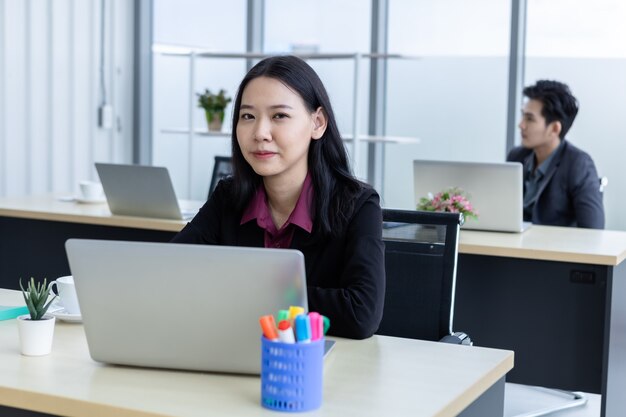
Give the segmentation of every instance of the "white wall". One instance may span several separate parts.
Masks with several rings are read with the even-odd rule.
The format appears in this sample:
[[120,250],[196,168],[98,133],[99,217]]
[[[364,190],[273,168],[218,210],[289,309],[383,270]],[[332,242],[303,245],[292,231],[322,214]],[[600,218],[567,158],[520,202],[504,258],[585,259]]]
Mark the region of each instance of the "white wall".
[[133,3],[122,0],[105,0],[105,66],[104,71],[108,102],[113,106],[115,129],[105,130],[97,128],[97,110],[102,98],[99,81],[100,57],[101,0],[0,0],[0,196],[8,196],[47,192],[70,193],[77,192],[77,182],[82,179],[95,179],[94,161],[130,161],[132,142],[132,115]]
[[[195,129],[207,129],[204,113],[197,105],[196,93],[208,88],[215,92],[222,88],[226,89],[228,95],[234,99],[237,86],[246,70],[246,59],[220,59],[204,58],[198,59],[194,68],[194,78],[190,86],[190,58],[169,56],[158,53],[153,53],[153,144],[152,161],[153,165],[168,167],[178,198],[203,199],[207,197],[215,155],[230,156],[230,137],[225,137],[195,135],[190,141],[189,134],[175,134],[163,132],[169,128],[188,129],[189,123],[190,107],[193,111]],[[246,52],[246,4],[244,0],[230,1],[227,8],[222,0],[155,0],[153,20],[154,28],[154,43],[158,45],[174,45],[187,49],[227,52]],[[230,131],[232,102],[226,110],[224,131]],[[192,175],[189,179],[190,167]]]
[[506,115],[508,61],[507,57],[493,57],[425,56],[420,61],[391,63],[389,68],[386,121],[387,135],[419,137],[421,142],[415,145],[397,144],[386,144],[382,204],[387,207],[415,209],[415,199],[413,193],[413,160],[419,159],[434,160],[496,162],[505,161]]

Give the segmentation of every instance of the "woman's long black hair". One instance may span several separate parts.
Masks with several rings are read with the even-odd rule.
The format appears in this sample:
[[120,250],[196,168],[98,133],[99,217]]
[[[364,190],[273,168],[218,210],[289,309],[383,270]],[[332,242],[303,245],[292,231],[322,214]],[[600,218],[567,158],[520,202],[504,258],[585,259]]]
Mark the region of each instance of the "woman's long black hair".
[[243,210],[262,181],[262,177],[257,174],[244,158],[238,143],[236,134],[243,91],[251,80],[263,76],[278,80],[300,95],[309,111],[313,112],[321,106],[327,119],[327,127],[324,134],[320,139],[311,141],[308,154],[308,169],[311,174],[314,193],[314,225],[315,231],[325,236],[337,234],[343,230],[349,217],[354,209],[355,197],[364,184],[357,180],[351,172],[346,151],[338,129],[331,103],[323,83],[313,69],[301,59],[293,56],[277,56],[264,59],[258,63],[249,71],[240,84],[233,109],[232,136],[234,195],[235,206],[239,211]]

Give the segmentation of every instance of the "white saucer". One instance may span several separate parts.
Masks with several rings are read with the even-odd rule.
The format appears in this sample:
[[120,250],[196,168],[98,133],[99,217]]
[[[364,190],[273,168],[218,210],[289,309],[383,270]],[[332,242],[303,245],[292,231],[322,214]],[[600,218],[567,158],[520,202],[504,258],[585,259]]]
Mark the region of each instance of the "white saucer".
[[82,323],[82,318],[81,314],[72,314],[67,312],[63,309],[59,309],[61,310],[56,310],[49,313],[60,320],[73,323]]
[[75,201],[78,203],[83,204],[99,204],[104,203],[106,202],[106,198],[88,199],[80,197],[75,197]]

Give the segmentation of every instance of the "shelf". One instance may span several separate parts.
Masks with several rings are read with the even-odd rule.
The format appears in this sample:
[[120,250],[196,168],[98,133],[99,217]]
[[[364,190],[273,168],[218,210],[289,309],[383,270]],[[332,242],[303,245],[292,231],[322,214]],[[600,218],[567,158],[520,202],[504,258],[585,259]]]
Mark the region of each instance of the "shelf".
[[[201,129],[195,129],[193,132],[194,135],[203,136],[226,137],[230,137],[232,132],[227,132],[209,131]],[[161,129],[161,133],[170,134],[190,134],[189,129],[185,128],[167,128],[165,129]]]
[[[359,175],[362,162],[360,155],[363,149],[359,144],[360,140],[368,143],[393,144],[417,144],[421,142],[419,138],[379,135],[363,135],[358,133],[361,125],[359,118],[360,114],[359,106],[360,74],[361,60],[366,59],[372,61],[380,59],[385,60],[391,59],[410,60],[420,59],[420,57],[400,54],[378,53],[343,52],[337,53],[291,54],[306,60],[347,60],[353,62],[352,93],[352,115],[351,132],[347,135],[342,135],[344,141],[350,144],[352,163],[352,169]],[[153,55],[185,58],[189,60],[188,104],[191,110],[196,104],[196,87],[195,82],[196,62],[202,59],[238,59],[259,60],[267,57],[286,54],[273,54],[250,52],[221,52],[202,49],[160,44],[154,44],[152,50]],[[188,111],[188,123],[186,128],[171,128],[161,129],[160,132],[166,134],[181,134],[187,136],[188,169],[187,178],[188,197],[192,194],[193,160],[195,136],[231,137],[232,133],[228,132],[210,132],[205,129],[196,129],[195,111]]]
[[319,60],[348,59],[354,59],[357,57],[375,59],[397,59],[420,60],[421,56],[393,53],[361,53],[357,52],[337,53],[318,53],[302,54],[286,52],[274,53],[240,52],[224,52],[210,51],[203,49],[157,44],[152,47],[153,53],[160,54],[166,56],[175,56],[188,57],[192,55],[199,58],[229,58],[236,59],[240,58],[255,59],[263,59],[269,57],[280,55],[293,55],[303,59]]
[[[413,137],[391,136],[367,135],[358,135],[358,141],[377,143],[382,143],[405,144],[417,144],[421,143],[421,139]],[[352,135],[342,135],[343,140],[347,142],[352,142]]]
[[[360,135],[358,137],[358,141],[377,143],[411,144],[418,144],[422,141],[418,138],[411,137],[393,136]],[[195,129],[193,133],[195,135],[201,136],[224,137],[230,137],[232,132],[216,132],[199,129]],[[170,129],[162,129],[161,132],[167,134],[189,134],[189,130],[184,128],[172,128]],[[343,140],[347,142],[352,142],[354,136],[350,135],[342,135]]]

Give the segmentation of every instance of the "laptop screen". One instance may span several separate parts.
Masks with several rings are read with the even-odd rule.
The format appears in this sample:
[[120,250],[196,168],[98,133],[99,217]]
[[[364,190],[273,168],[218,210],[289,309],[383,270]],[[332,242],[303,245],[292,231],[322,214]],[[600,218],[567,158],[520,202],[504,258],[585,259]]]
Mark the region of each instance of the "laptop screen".
[[153,367],[252,374],[260,372],[260,339],[259,316],[300,304],[307,312],[307,296],[303,254],[295,250],[180,244],[71,239],[65,243],[71,271],[73,275],[90,353],[94,360],[109,363]]
[[478,212],[478,219],[467,219],[462,229],[468,229],[511,232],[520,232],[524,229],[523,218],[523,183],[522,164],[514,162],[492,163],[415,160],[413,164],[414,168],[414,190],[415,206],[419,203],[420,199],[452,187],[459,187],[468,194],[469,200]]
[[178,220],[182,220],[183,218],[167,168],[162,167],[100,163],[95,163],[111,213],[118,215],[149,217]]

